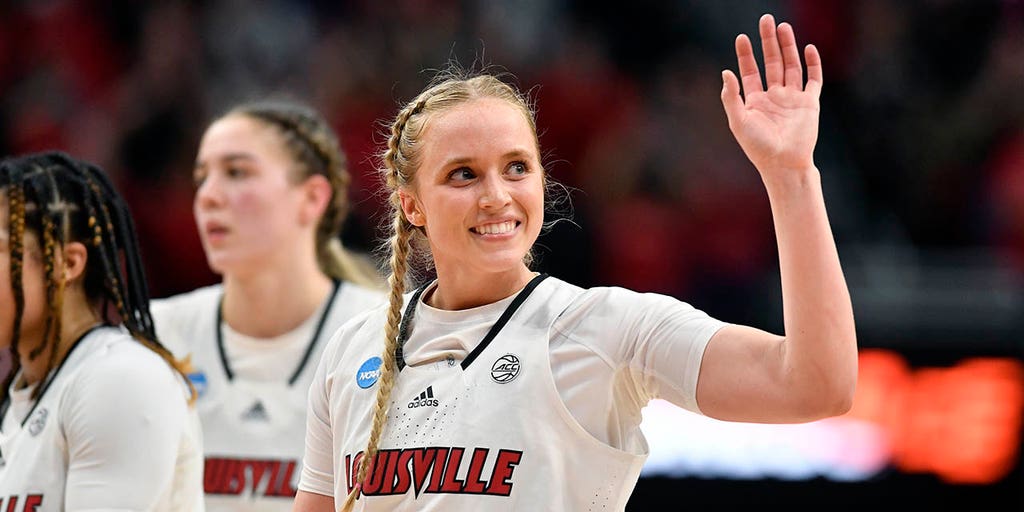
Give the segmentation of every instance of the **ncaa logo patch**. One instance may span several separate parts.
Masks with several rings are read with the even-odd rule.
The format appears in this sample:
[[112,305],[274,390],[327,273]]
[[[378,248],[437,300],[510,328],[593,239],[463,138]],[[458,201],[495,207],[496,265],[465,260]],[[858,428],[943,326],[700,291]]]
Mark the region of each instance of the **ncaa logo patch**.
[[207,379],[205,373],[201,372],[188,373],[187,377],[192,384],[196,391],[197,398],[203,397],[207,389]]
[[491,376],[494,381],[501,384],[510,382],[516,378],[520,372],[521,367],[519,358],[512,354],[505,354],[497,359],[493,364],[491,370]]
[[381,373],[380,368],[382,364],[382,359],[376,356],[368,359],[361,365],[356,375],[356,381],[358,386],[363,389],[367,389],[375,384],[379,378]]

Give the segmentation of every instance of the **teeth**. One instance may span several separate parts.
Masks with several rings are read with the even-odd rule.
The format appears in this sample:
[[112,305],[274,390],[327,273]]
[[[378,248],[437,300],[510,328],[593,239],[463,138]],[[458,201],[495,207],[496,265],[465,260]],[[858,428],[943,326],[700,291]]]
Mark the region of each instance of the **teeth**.
[[479,226],[473,229],[480,234],[502,234],[510,232],[515,228],[515,221],[507,221],[504,222]]

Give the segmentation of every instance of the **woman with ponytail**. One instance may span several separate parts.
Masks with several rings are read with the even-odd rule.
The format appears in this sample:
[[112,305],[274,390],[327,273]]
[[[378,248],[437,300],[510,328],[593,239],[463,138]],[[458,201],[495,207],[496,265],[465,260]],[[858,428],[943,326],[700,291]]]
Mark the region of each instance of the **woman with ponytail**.
[[198,406],[204,434],[206,507],[212,511],[289,511],[301,468],[307,390],[319,357],[330,336],[343,322],[384,300],[380,277],[369,259],[344,249],[339,238],[349,208],[347,163],[333,130],[319,114],[304,104],[292,101],[262,101],[238,105],[209,124],[201,140],[193,172],[195,181],[194,215],[209,266],[222,277],[221,283],[153,302],[157,331],[176,355],[189,357],[194,368],[190,376],[198,391]]

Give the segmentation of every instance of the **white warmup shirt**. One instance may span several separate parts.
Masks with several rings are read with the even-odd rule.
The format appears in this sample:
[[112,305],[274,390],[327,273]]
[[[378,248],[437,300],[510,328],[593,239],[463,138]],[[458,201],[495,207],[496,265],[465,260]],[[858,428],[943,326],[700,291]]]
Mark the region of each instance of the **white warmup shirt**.
[[[15,376],[0,433],[0,510],[6,512],[94,510],[173,511],[193,512],[203,510],[201,487],[202,461],[198,422],[187,406],[187,389],[180,376],[160,356],[139,343],[120,327],[105,326],[93,329],[78,341],[59,368],[55,368],[43,382],[20,388],[22,375]],[[36,386],[44,386],[38,401],[30,398]]]
[[195,370],[190,376],[199,393],[198,408],[202,426],[205,457],[204,487],[207,511],[290,511],[299,479],[304,443],[306,403],[309,384],[326,342],[339,326],[359,313],[385,301],[384,293],[347,282],[339,282],[332,294],[309,319],[289,333],[270,339],[251,338],[234,331],[219,320],[219,306],[223,292],[221,285],[209,286],[165,299],[153,300],[151,308],[160,340],[179,357],[190,355]]
[[[551,277],[538,276],[520,294],[492,304],[463,311],[441,311],[416,300],[409,338],[404,347],[405,366],[397,376],[378,457],[356,510],[510,511],[514,510],[623,511],[649,451],[639,426],[643,408],[652,398],[663,398],[699,414],[695,398],[700,363],[708,340],[725,324],[671,297],[613,288],[583,289]],[[363,454],[372,423],[386,311],[386,305],[342,326],[325,352],[310,389],[306,455],[300,489],[334,497],[338,505],[353,487],[355,464]],[[495,329],[494,339],[484,339]]]

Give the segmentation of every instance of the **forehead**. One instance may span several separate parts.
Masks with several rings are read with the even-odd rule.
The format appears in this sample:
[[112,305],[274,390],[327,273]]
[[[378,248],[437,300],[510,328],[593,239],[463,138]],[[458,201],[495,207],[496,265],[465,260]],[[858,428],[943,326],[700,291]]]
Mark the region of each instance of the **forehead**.
[[247,153],[255,156],[276,157],[285,156],[280,137],[273,127],[262,121],[245,115],[233,114],[217,120],[208,127],[202,137],[197,160],[201,162],[206,160],[223,158],[228,155],[240,153]]
[[518,150],[536,156],[537,144],[535,135],[523,111],[507,101],[494,98],[480,98],[459,104],[438,114],[428,122],[423,135],[425,159],[429,161],[485,157],[493,152],[504,154],[512,150]]

